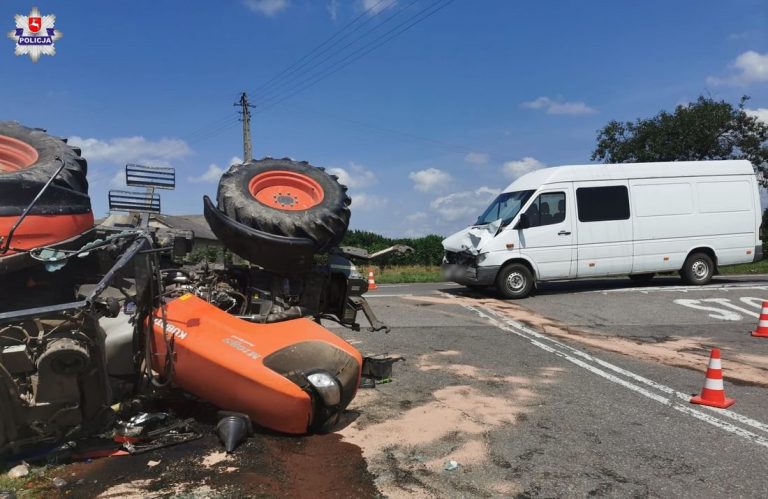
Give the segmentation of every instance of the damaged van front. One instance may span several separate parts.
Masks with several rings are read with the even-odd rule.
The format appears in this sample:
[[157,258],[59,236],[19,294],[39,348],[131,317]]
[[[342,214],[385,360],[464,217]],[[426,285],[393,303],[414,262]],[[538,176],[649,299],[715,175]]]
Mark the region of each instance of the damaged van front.
[[[445,250],[442,266],[443,276],[447,280],[471,287],[481,287],[494,285],[500,268],[504,262],[520,244],[513,240],[517,237],[514,231],[510,231],[510,238],[497,238],[496,236],[514,223],[519,223],[519,212],[535,191],[531,189],[522,190],[509,190],[500,194],[478,218],[474,224],[444,239],[442,244]],[[503,251],[504,259],[495,258],[493,253],[498,253]]]

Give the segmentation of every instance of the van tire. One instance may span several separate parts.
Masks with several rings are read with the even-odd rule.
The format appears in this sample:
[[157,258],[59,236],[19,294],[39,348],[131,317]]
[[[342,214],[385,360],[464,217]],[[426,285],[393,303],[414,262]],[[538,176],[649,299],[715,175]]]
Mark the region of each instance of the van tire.
[[681,271],[681,276],[686,284],[693,285],[704,285],[710,282],[714,274],[715,268],[713,261],[709,256],[703,253],[692,253],[686,260]]
[[646,284],[651,282],[655,275],[654,273],[644,273],[642,274],[635,274],[629,275],[630,280],[637,284]]
[[501,296],[506,299],[521,299],[526,297],[530,294],[534,284],[534,279],[532,274],[528,267],[520,263],[511,263],[501,269],[496,278],[496,287]]

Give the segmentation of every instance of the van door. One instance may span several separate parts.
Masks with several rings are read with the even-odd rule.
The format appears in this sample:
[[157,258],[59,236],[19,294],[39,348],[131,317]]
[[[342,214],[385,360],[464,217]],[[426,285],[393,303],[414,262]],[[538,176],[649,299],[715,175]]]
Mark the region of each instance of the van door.
[[619,274],[628,274],[632,272],[633,245],[633,232],[629,200],[628,181],[616,181],[574,182],[577,210],[577,277],[614,275]]
[[557,184],[546,188],[529,204],[525,212],[530,227],[523,229],[517,229],[520,245],[520,255],[528,258],[535,263],[537,270],[537,279],[542,280],[561,279],[575,277],[575,254],[574,243],[575,239],[572,228],[574,218],[573,213],[572,189],[570,184]]

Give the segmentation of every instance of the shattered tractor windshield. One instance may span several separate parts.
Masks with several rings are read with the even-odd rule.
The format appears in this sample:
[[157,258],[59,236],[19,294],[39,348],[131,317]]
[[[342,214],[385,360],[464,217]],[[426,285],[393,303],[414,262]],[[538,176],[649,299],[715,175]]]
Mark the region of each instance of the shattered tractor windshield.
[[478,219],[475,225],[484,225],[502,218],[502,224],[505,225],[511,222],[534,191],[532,190],[519,191],[503,193],[498,196]]

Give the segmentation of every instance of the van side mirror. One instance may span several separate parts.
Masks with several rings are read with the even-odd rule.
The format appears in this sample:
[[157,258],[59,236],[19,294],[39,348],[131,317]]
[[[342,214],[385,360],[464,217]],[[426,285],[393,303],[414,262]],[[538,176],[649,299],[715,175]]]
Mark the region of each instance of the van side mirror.
[[521,213],[520,216],[518,223],[516,224],[514,228],[519,230],[521,229],[525,229],[530,227],[530,223],[526,213]]

